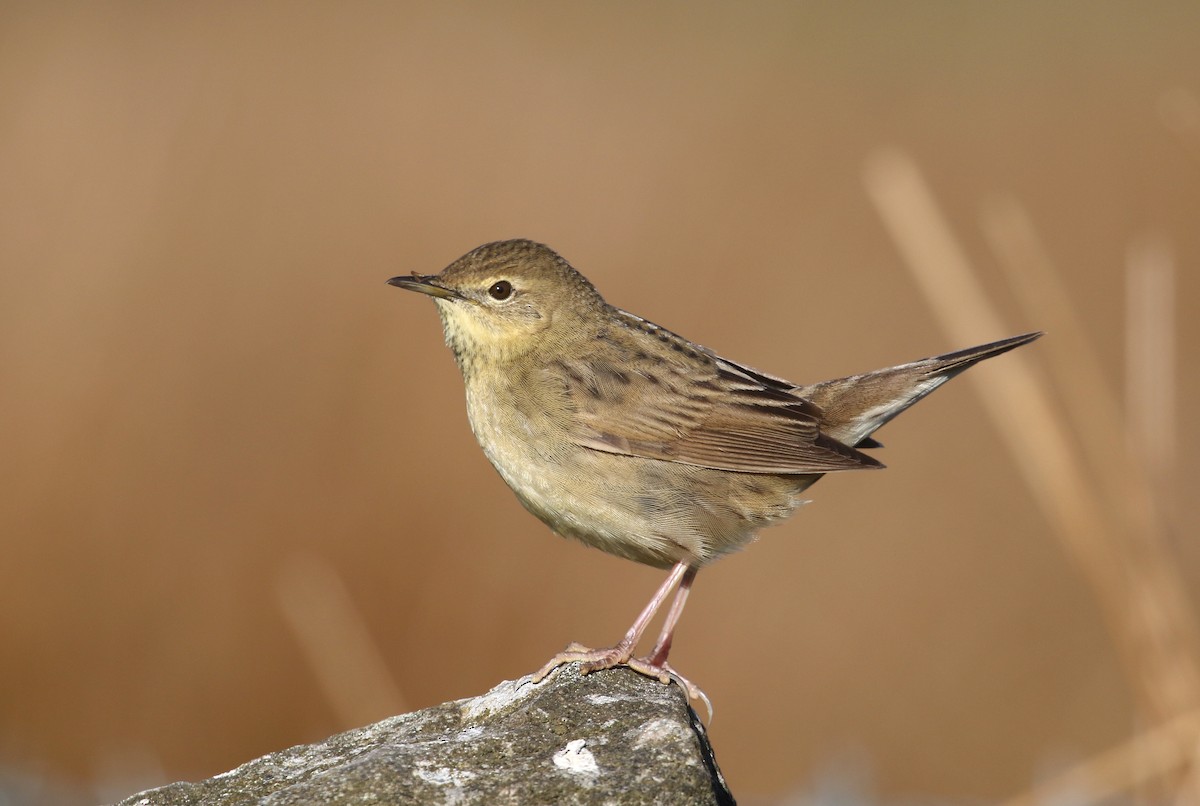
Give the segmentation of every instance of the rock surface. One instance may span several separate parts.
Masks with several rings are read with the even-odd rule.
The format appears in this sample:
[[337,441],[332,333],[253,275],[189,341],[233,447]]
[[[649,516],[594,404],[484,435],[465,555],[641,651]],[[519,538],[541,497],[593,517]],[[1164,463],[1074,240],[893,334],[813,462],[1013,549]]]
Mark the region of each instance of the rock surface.
[[568,665],[537,686],[527,678],[505,682],[483,695],[393,717],[313,743],[269,754],[205,781],[176,783],[130,796],[119,806],[148,806],[262,804],[488,804],[733,804],[701,724],[678,686],[666,686],[623,668],[580,676],[577,665]]

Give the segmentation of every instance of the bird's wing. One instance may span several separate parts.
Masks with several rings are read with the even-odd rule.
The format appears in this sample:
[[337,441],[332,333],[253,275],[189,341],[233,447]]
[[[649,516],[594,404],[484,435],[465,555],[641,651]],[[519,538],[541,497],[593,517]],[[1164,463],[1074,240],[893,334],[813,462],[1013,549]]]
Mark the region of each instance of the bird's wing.
[[[881,466],[878,461],[819,432],[820,409],[792,393],[792,384],[727,361],[663,329],[632,316],[639,328],[655,336],[668,350],[647,350],[616,332],[618,347],[572,360],[556,358],[544,368],[564,389],[572,413],[569,437],[580,445],[596,450],[731,471],[772,474],[803,474]],[[602,358],[602,354],[619,355],[619,360]]]

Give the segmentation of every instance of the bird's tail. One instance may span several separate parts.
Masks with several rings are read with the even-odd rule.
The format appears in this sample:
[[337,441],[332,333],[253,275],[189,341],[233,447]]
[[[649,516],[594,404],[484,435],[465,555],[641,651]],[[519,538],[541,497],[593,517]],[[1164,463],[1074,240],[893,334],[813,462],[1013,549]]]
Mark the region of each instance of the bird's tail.
[[869,436],[877,429],[951,378],[977,363],[1033,341],[1044,334],[1034,332],[889,368],[797,388],[796,393],[823,409],[821,428],[823,433],[849,446],[864,448],[880,446]]

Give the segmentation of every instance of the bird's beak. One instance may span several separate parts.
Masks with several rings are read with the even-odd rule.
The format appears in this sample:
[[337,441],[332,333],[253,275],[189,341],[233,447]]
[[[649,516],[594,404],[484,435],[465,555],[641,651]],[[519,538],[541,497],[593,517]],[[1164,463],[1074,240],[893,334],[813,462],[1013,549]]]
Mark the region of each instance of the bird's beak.
[[415,273],[410,276],[399,276],[389,279],[386,283],[400,288],[421,293],[438,298],[460,299],[461,295],[455,291],[436,284],[436,275],[420,275]]

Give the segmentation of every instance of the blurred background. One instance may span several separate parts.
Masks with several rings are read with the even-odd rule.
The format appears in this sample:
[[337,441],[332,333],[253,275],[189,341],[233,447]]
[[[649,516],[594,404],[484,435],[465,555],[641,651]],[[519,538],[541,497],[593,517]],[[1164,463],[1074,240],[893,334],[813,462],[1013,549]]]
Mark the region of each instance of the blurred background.
[[716,704],[711,737],[732,789],[745,803],[979,803],[1053,790],[1082,802],[1195,802],[1198,695],[1193,595],[1200,576],[1196,510],[1180,499],[1197,479],[1200,432],[1176,401],[1196,400],[1200,237],[1200,4],[1050,3],[212,3],[2,3],[0,10],[0,777],[2,803],[106,802],[159,783],[212,776],[255,756],[409,710],[475,694],[535,669],[570,640],[606,644],[620,637],[663,575],[557,538],[521,508],[478,450],[465,420],[462,386],[431,304],[383,284],[396,273],[434,272],[483,241],[526,236],[552,244],[616,303],[745,363],[802,383],[872,369],[1031,329],[1051,331],[1038,344],[975,369],[880,432],[887,472],[828,477],[809,492],[814,502],[745,551],[701,572],[671,658]]

